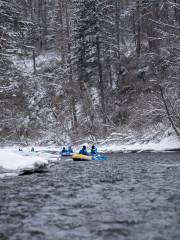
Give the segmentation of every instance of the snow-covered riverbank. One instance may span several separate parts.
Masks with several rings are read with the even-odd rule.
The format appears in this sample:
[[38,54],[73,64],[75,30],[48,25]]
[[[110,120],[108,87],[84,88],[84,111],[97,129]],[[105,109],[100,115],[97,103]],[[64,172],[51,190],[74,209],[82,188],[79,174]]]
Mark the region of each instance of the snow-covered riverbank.
[[[38,165],[48,164],[50,158],[52,162],[52,157],[55,152],[54,160],[58,160],[58,153],[61,148],[62,147],[52,146],[45,147],[35,146],[36,152],[30,153],[30,147],[23,148],[23,152],[19,152],[17,146],[12,147],[7,147],[0,149],[0,168],[16,171],[14,170],[31,169]],[[136,142],[130,141],[125,143],[119,142],[111,142],[107,141],[103,143],[97,145],[98,151],[103,153],[116,152],[122,152],[126,153],[131,152],[156,151],[156,152],[167,151],[180,151],[180,140],[176,137],[172,135],[165,138],[159,141],[157,140],[145,142]],[[74,151],[77,153],[84,144],[76,146],[73,146]],[[92,143],[86,144],[87,147],[90,151],[91,144]]]
[[[119,134],[118,133],[114,133],[110,137],[98,144],[95,144],[98,149],[99,152],[106,153],[121,152],[125,153],[134,152],[146,152],[150,151],[154,152],[175,151],[180,151],[180,139],[179,139],[174,135],[166,136],[162,138],[158,138],[150,139],[147,136],[147,139],[146,139],[142,137],[142,139],[137,139],[136,137]],[[92,142],[90,143],[84,143],[80,145],[76,146],[74,146],[75,151],[77,151],[83,146],[81,145],[86,145],[89,151],[93,143]]]
[[8,151],[4,149],[0,149],[0,166],[1,166],[6,169],[16,170],[17,169],[21,169],[27,167],[31,168],[32,167],[33,167],[35,163],[47,163],[47,160],[39,156],[32,156],[22,155],[12,151]]
[[6,148],[0,149],[0,167],[1,171],[0,173],[0,177],[15,175],[19,174],[25,171],[31,171],[36,170],[40,168],[42,169],[43,167],[47,166],[50,161],[56,161],[58,156],[54,156],[54,160],[51,155],[53,154],[38,152],[30,152],[29,150],[25,149],[21,152],[15,147],[8,147]]
[[158,152],[167,151],[180,151],[180,139],[174,136],[168,136],[170,137],[166,137],[161,140],[147,141],[148,142],[145,141],[133,142],[132,139],[129,143],[127,142],[123,144],[123,143],[118,144],[116,143],[109,143],[107,142],[99,146],[99,151],[106,152],[133,152],[152,151]]

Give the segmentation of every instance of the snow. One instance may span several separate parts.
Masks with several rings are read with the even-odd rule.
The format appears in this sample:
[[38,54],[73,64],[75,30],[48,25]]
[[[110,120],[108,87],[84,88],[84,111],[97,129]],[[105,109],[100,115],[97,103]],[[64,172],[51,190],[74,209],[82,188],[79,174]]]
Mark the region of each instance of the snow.
[[11,151],[13,150],[9,151],[8,149],[0,149],[0,166],[4,168],[4,169],[15,170],[26,168],[33,168],[36,163],[41,164],[47,164],[48,162],[48,160],[40,156],[34,155],[36,156],[29,156],[24,154],[24,153],[22,154]]
[[[136,142],[132,140],[132,136],[130,136],[127,139],[127,135],[120,133],[117,133],[113,134],[117,137],[118,135],[120,140],[122,138],[126,139],[126,142],[122,143],[122,141],[117,142],[119,141],[115,138],[114,143],[110,143],[111,139],[109,139],[109,144],[108,141],[102,141],[104,142],[98,144],[94,143],[98,149],[98,151],[103,153],[114,152],[122,152],[126,153],[131,152],[138,152],[147,151],[160,152],[176,150],[180,150],[180,139],[178,139],[175,135],[167,136],[161,139],[149,140],[139,141],[137,140]],[[83,145],[85,145],[89,151],[93,143],[91,142],[84,142],[84,144],[81,140],[81,144],[76,143],[76,145],[70,144],[68,145],[72,145],[73,149],[75,152],[79,152]],[[48,149],[51,150],[56,151],[60,151],[60,149],[64,146],[60,147],[55,147],[49,146]],[[44,150],[48,148],[39,147],[38,149]]]
[[[33,65],[33,60],[31,56],[31,58],[27,58],[23,59],[19,57],[15,56],[13,56],[12,59],[15,66],[25,74],[28,74],[33,73],[34,70]],[[50,62],[54,60],[58,60],[59,61],[61,60],[61,56],[57,53],[53,51],[49,51],[36,57],[36,67],[38,71],[42,66],[43,65],[49,65]]]
[[108,144],[108,143],[100,145],[99,147],[99,151],[104,152],[128,152],[135,151],[139,152],[146,151],[166,151],[179,150],[180,148],[180,139],[174,136],[170,136],[164,138],[158,142],[154,141],[150,141],[147,143],[138,142],[134,143],[116,144]]

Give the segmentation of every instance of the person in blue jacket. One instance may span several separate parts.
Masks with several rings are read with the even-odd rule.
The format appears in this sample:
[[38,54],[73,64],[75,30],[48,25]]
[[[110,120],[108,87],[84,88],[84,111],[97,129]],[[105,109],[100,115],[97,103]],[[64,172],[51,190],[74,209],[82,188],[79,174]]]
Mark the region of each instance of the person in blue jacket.
[[94,145],[92,145],[91,150],[91,155],[97,155],[98,154],[97,149]]
[[61,152],[62,153],[66,153],[67,151],[65,147],[64,146]]
[[88,155],[89,155],[87,151],[85,144],[83,147],[79,152],[79,154]]
[[69,153],[73,153],[73,150],[71,146],[70,147],[69,145],[68,150]]

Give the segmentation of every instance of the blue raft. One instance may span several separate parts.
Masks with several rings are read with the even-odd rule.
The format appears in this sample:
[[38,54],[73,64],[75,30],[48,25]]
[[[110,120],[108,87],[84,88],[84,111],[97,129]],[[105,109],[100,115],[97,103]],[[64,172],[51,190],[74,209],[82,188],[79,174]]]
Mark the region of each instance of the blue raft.
[[72,156],[74,154],[71,152],[65,152],[61,153],[61,156]]
[[97,155],[96,156],[92,156],[92,160],[108,160],[108,157],[107,156]]

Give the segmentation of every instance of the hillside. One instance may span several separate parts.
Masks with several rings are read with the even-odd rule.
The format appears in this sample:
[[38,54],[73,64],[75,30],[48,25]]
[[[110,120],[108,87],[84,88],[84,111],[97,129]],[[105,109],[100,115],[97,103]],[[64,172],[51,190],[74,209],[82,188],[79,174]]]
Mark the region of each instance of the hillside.
[[136,139],[158,138],[171,129],[169,134],[180,136],[180,85],[179,78],[180,50],[179,46],[180,10],[180,0],[170,1],[162,0],[158,1],[130,0],[126,1],[110,0],[101,1],[91,0],[40,0],[36,1],[30,0],[25,1],[21,0],[12,1],[8,0],[0,0],[0,100],[1,104],[0,125],[0,143],[17,143],[28,144],[32,142],[40,144],[61,144],[80,141],[99,141],[106,139],[114,133],[130,135]]

